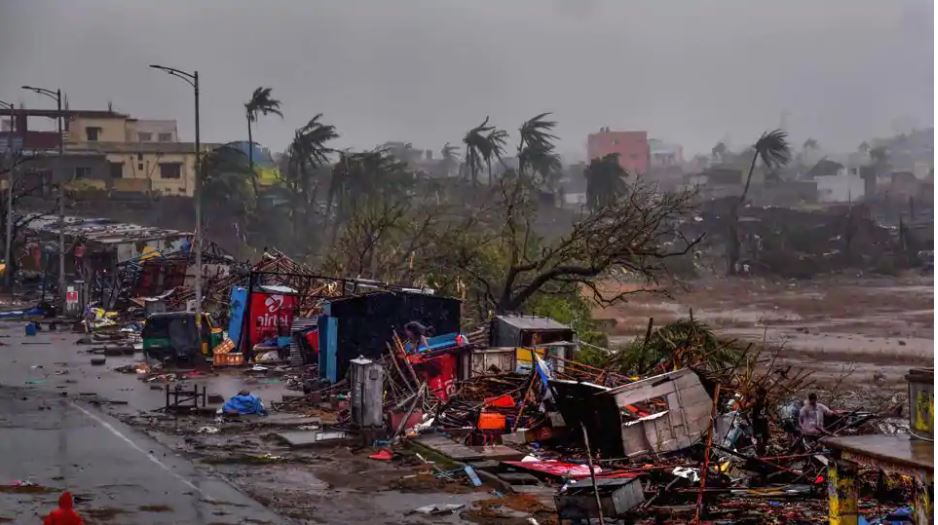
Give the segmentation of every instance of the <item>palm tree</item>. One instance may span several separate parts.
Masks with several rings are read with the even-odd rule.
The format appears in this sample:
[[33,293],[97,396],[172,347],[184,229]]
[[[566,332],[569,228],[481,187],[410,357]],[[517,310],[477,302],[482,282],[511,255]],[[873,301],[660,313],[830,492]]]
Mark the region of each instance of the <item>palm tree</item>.
[[772,131],[764,132],[753,146],[752,158],[746,178],[744,189],[738,200],[733,204],[730,219],[730,228],[728,258],[728,274],[734,274],[740,254],[740,242],[738,228],[739,211],[747,198],[752,176],[758,160],[762,160],[764,166],[770,170],[783,166],[788,163],[791,157],[790,147],[787,140],[787,131],[776,129]]
[[472,180],[473,184],[477,184],[478,180],[478,173],[481,169],[483,162],[491,156],[490,145],[487,139],[487,135],[494,130],[494,127],[488,125],[489,117],[487,116],[481,124],[469,130],[463,138],[466,150],[465,156],[466,168],[466,175]]
[[[271,93],[272,88],[259,87],[254,90],[250,99],[245,105],[248,128],[248,154],[249,164],[252,174],[254,173],[254,165],[253,150],[254,146],[252,132],[252,123],[257,121],[258,115],[263,115],[274,114],[283,117],[280,107],[280,101],[272,98]],[[256,181],[255,184],[255,192],[256,190]]]
[[535,173],[539,173],[545,181],[561,167],[559,156],[555,153],[554,146],[557,137],[551,133],[556,125],[555,121],[544,120],[552,113],[542,113],[524,122],[519,130],[520,138],[518,148],[519,176],[525,177],[525,168],[531,167]]
[[508,136],[506,130],[494,129],[485,137],[487,143],[485,159],[487,166],[489,187],[493,184],[492,164],[491,162],[493,157],[501,162]]
[[595,211],[602,207],[615,201],[626,192],[626,185],[623,179],[628,175],[618,162],[619,154],[613,153],[600,158],[593,158],[584,172],[587,182],[587,204],[591,211]]
[[442,162],[442,166],[444,173],[444,177],[448,177],[454,167],[458,165],[459,160],[457,151],[458,151],[457,146],[450,144],[452,143],[446,142],[441,150]]
[[819,144],[817,140],[813,138],[807,138],[803,144],[803,150],[810,150],[808,149],[816,150],[819,148]]
[[299,233],[298,222],[299,218],[298,207],[301,198],[308,218],[310,209],[315,203],[319,184],[312,184],[317,170],[329,162],[329,154],[335,150],[325,144],[339,137],[334,126],[320,121],[322,113],[316,115],[305,125],[295,131],[295,136],[288,149],[288,161],[286,173],[286,179],[293,195],[293,211],[294,233],[295,239]]

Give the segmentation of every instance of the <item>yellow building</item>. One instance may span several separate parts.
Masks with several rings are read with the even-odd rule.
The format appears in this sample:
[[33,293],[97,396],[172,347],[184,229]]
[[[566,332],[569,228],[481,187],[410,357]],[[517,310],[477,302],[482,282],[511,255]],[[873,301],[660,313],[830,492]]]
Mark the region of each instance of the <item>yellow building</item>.
[[[94,177],[83,178],[78,167],[72,182],[84,186],[128,192],[154,193],[166,195],[193,196],[195,177],[195,145],[190,142],[179,142],[175,120],[144,120],[131,118],[127,115],[109,111],[69,111],[64,137],[65,148],[68,153],[79,153],[104,155],[108,164],[108,173],[104,180]],[[201,148],[204,153],[215,148],[218,144],[202,144]]]

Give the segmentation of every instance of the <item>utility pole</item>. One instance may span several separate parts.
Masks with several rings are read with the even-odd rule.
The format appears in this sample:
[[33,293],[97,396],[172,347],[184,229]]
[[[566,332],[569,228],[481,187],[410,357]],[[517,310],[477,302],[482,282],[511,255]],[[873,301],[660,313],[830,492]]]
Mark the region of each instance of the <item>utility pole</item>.
[[12,243],[13,199],[14,179],[15,159],[13,156],[12,142],[14,137],[14,130],[15,126],[13,113],[14,105],[6,102],[0,101],[0,106],[4,107],[10,111],[10,125],[9,134],[7,138],[7,155],[10,161],[9,172],[9,182],[7,194],[7,211],[6,224],[5,247],[5,260],[6,266],[4,272],[4,277],[6,286],[12,299],[13,294],[12,263]]
[[195,177],[193,191],[193,195],[195,211],[195,224],[192,247],[195,251],[195,264],[196,268],[195,283],[195,309],[196,327],[201,341],[202,327],[202,274],[201,189],[202,167],[201,162],[199,92],[199,78],[198,71],[190,73],[174,68],[158,65],[150,65],[151,68],[158,69],[183,80],[193,87],[195,100]]
[[[59,291],[58,304],[60,313],[64,313],[66,304],[65,247],[65,222],[64,215],[65,195],[64,176],[58,183],[58,200],[59,222],[58,235],[59,267]],[[61,171],[64,161],[64,143],[61,89],[52,90],[24,85],[22,89],[29,90],[56,100],[57,108],[56,116],[59,140],[59,166]]]

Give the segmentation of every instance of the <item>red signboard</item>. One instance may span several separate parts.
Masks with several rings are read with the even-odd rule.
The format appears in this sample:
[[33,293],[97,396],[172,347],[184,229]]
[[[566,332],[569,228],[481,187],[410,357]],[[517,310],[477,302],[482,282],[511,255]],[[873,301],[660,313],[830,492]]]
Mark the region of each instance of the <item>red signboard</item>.
[[69,303],[77,303],[79,300],[79,295],[78,291],[74,290],[67,290],[66,295],[66,302]]
[[252,346],[267,339],[282,336],[289,336],[296,304],[296,296],[289,294],[278,294],[263,292],[253,292],[250,301],[249,345]]
[[415,371],[421,379],[425,380],[431,393],[440,400],[446,402],[455,388],[456,362],[456,356],[454,352],[446,352],[433,357],[425,357],[421,355],[415,355],[409,356]]

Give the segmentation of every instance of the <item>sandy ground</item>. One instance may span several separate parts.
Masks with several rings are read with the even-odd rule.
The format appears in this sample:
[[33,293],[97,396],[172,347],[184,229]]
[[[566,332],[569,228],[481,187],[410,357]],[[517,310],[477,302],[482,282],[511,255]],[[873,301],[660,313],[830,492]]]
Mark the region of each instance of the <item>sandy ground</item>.
[[849,373],[847,381],[860,385],[876,378],[875,384],[891,389],[904,387],[903,376],[910,367],[932,366],[934,355],[934,292],[932,276],[908,275],[900,277],[853,277],[837,276],[811,280],[777,280],[758,278],[712,278],[670,287],[672,299],[659,294],[640,294],[631,296],[628,303],[595,311],[595,316],[607,323],[612,345],[644,335],[649,317],[653,317],[655,327],[688,316],[692,308],[694,318],[709,324],[722,336],[757,342],[765,341],[770,345],[783,348],[780,361],[813,370],[820,381],[836,380]]

